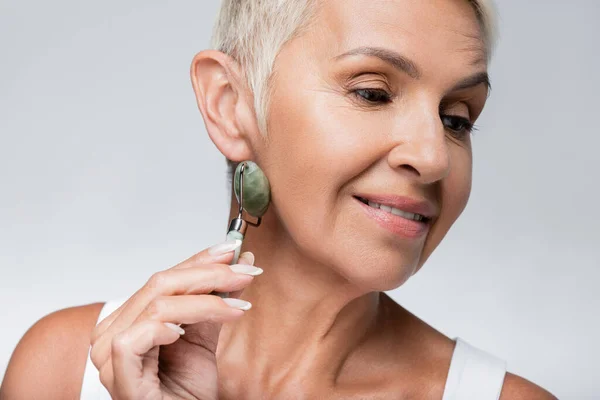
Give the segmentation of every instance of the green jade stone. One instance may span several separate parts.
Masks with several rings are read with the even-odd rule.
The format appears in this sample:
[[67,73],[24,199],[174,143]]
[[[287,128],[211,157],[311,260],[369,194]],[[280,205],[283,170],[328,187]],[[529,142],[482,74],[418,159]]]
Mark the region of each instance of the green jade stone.
[[236,197],[239,205],[240,198],[239,195],[239,184],[241,167],[243,163],[247,164],[244,170],[243,185],[243,208],[251,215],[257,218],[262,217],[268,208],[270,200],[270,186],[267,178],[259,167],[253,161],[244,161],[237,165],[234,176],[234,188]]

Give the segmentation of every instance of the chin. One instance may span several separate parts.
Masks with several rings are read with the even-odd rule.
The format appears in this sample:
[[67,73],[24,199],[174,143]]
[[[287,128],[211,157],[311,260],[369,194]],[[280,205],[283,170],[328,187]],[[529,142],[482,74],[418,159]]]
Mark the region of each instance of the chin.
[[397,255],[388,257],[384,256],[380,253],[373,252],[373,254],[369,256],[356,257],[354,262],[348,261],[341,264],[346,266],[341,272],[344,276],[356,286],[369,291],[386,291],[395,289],[404,284],[413,274],[416,270],[418,265],[418,260],[402,258]]
[[409,239],[398,237],[362,215],[358,207],[353,207],[349,217],[344,219],[346,223],[342,226],[337,225],[331,243],[334,248],[331,253],[335,259],[329,261],[336,266],[341,275],[357,286],[375,291],[385,291],[394,289],[402,285],[412,276],[422,263],[426,236],[415,239]]

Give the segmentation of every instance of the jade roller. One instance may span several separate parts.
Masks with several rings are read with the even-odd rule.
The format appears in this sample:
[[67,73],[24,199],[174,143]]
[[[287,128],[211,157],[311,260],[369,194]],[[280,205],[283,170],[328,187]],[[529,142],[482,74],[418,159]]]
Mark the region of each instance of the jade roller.
[[[238,240],[243,241],[248,224],[257,227],[260,225],[262,216],[264,215],[268,208],[270,200],[270,186],[267,178],[257,164],[251,161],[243,161],[237,167],[234,174],[234,191],[239,205],[238,216],[230,222],[226,238],[228,240]],[[253,223],[244,219],[242,214],[244,210],[250,215],[257,218],[257,222]],[[235,251],[232,264],[237,264],[241,249],[240,245]],[[221,297],[227,297],[229,293],[217,293]]]

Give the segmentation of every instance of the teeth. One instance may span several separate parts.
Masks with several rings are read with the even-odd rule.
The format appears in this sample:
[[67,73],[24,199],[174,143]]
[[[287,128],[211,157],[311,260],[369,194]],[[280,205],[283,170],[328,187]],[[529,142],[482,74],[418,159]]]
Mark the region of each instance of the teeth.
[[384,205],[379,204],[368,200],[368,205],[371,207],[380,209],[387,212],[397,216],[400,216],[404,218],[413,220],[420,221],[424,220],[424,216],[408,212],[395,208]]
[[395,215],[402,216],[402,214],[405,214],[402,211],[395,208],[394,207],[391,211],[391,213]]

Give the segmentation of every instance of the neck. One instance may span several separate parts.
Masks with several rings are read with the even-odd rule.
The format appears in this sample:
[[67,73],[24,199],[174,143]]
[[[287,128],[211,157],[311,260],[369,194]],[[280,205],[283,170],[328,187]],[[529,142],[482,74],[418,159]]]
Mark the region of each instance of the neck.
[[[223,370],[236,375],[236,392],[240,387],[247,391],[254,387],[263,393],[277,387],[300,384],[305,388],[307,381],[312,386],[333,386],[354,352],[377,332],[375,328],[380,316],[380,293],[362,290],[335,272],[333,267],[319,262],[301,251],[278,222],[274,212],[271,208],[264,217],[259,228],[249,226],[244,241],[242,251],[252,251],[255,256],[255,264],[266,271],[249,285],[239,297],[252,303],[252,308],[239,320],[224,325],[220,335],[217,352],[220,374]],[[232,198],[230,220],[237,215],[236,198]],[[262,387],[256,386],[259,381]]]

